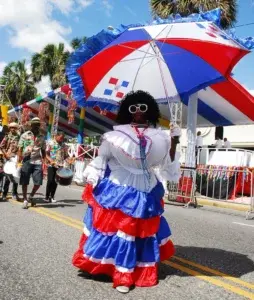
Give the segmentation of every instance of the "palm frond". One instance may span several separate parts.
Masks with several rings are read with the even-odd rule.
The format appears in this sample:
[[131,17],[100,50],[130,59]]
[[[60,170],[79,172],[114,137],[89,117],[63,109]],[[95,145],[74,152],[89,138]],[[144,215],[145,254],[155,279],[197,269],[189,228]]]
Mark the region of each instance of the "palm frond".
[[178,13],[182,15],[182,16],[186,16],[192,13],[198,13],[201,11],[206,11],[211,10],[216,8],[220,8],[222,10],[221,27],[225,29],[232,27],[236,20],[237,12],[237,0],[179,0],[175,1],[171,0],[150,0],[150,5],[153,15],[156,15],[162,18],[166,18],[170,16],[170,15],[174,15]]

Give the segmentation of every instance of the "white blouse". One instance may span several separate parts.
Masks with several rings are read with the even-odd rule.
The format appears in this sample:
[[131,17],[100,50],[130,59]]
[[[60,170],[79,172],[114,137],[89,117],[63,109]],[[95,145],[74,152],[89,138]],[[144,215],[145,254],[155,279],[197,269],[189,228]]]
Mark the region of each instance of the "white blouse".
[[[178,182],[180,175],[180,170],[179,155],[177,152],[174,162],[172,162],[169,155],[170,146],[170,139],[168,135],[160,129],[149,128],[144,131],[147,143],[146,146],[146,154],[147,168],[150,174],[148,179],[144,174],[140,158],[140,151],[139,140],[133,128],[129,125],[120,125],[114,127],[114,131],[104,134],[102,145],[100,146],[98,155],[86,168],[83,175],[87,182],[91,182],[95,186],[99,179],[103,178],[107,165],[108,165],[111,171],[109,179],[116,184],[127,186],[131,186],[142,192],[147,192],[153,189],[157,183],[158,180],[161,181],[165,180],[173,182]],[[145,129],[141,128],[141,132]]]

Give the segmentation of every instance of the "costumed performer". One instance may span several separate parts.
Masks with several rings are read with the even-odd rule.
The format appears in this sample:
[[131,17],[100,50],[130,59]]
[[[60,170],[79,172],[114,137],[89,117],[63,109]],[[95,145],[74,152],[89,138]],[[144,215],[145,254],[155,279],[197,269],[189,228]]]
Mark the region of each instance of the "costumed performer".
[[[158,280],[157,267],[159,262],[170,258],[175,252],[173,243],[170,239],[171,232],[166,220],[162,215],[163,211],[163,202],[164,188],[158,178],[169,181],[178,182],[180,175],[180,165],[175,155],[177,143],[174,138],[180,135],[180,127],[172,128],[171,141],[168,135],[161,130],[156,128],[160,117],[159,108],[154,98],[149,94],[143,91],[138,91],[127,94],[121,103],[117,118],[119,125],[114,127],[114,131],[104,134],[98,155],[85,169],[84,174],[87,183],[82,196],[88,207],[84,219],[84,232],[81,238],[79,248],[73,257],[73,264],[78,268],[91,274],[106,274],[111,276],[113,280],[113,285],[119,292],[127,293],[131,286],[147,287],[156,285]],[[159,176],[155,173],[159,170]]]

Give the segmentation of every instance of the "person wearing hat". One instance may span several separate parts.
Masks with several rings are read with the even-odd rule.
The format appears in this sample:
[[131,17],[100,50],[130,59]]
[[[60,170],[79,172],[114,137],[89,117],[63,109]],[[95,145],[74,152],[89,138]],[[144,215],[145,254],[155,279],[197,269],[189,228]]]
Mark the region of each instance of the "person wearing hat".
[[[17,123],[13,122],[8,125],[8,129],[9,133],[5,136],[0,145],[0,147],[4,155],[5,160],[9,160],[12,159],[17,156],[19,139],[20,138],[19,131],[18,133],[19,126]],[[5,174],[5,181],[3,189],[3,195],[2,197],[5,201],[9,190],[10,183],[12,182],[13,186],[12,194],[12,198],[16,200],[20,200],[18,198],[17,188],[18,190],[18,184],[15,180],[13,176],[14,175]]]
[[44,201],[47,202],[56,203],[56,200],[54,199],[57,187],[57,184],[55,179],[56,177],[56,173],[59,167],[62,167],[70,164],[74,161],[73,160],[69,158],[68,152],[68,148],[64,141],[65,137],[64,133],[62,132],[58,132],[55,137],[48,142],[46,150],[46,158],[48,165],[47,181],[46,192],[46,197]]
[[[27,131],[21,135],[20,140],[18,146],[19,147],[18,154],[18,167],[21,167],[20,184],[22,186],[23,198],[23,208],[26,209],[28,208],[28,202],[30,201],[32,206],[35,206],[36,204],[33,198],[35,194],[43,182],[43,169],[42,165],[46,155],[46,144],[44,136],[40,132],[40,119],[37,117],[31,120],[31,130]],[[34,187],[28,199],[27,195],[27,188],[29,184],[31,175],[33,179]]]

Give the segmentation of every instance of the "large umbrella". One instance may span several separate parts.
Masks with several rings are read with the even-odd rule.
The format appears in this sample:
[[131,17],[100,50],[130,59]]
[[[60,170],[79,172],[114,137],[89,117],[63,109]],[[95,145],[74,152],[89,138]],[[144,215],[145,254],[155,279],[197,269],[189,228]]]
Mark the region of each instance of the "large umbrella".
[[213,22],[191,22],[187,23],[159,24],[146,26],[128,26],[113,32],[104,31],[91,38],[79,49],[72,54],[67,65],[67,74],[73,90],[75,98],[80,106],[99,106],[108,110],[115,110],[125,94],[132,90],[145,90],[151,93],[159,103],[176,102],[186,98],[190,95],[211,85],[225,80],[230,74],[236,63],[249,51],[243,46],[220,29]]
[[118,30],[110,32],[104,31],[89,39],[87,43],[71,55],[67,65],[67,75],[72,87],[76,101],[81,106],[99,106],[103,109],[116,110],[119,103],[126,93],[132,90],[145,90],[151,93],[160,104],[180,101],[180,99],[188,105],[188,149],[187,154],[188,158],[187,164],[191,167],[195,165],[195,139],[197,119],[198,99],[198,92],[214,84],[225,81],[229,77],[234,66],[249,51],[246,47],[251,48],[254,44],[252,39],[240,40],[226,33],[213,23],[220,20],[220,16],[217,12],[209,12],[211,22],[205,21],[202,15],[197,15],[185,19],[169,20],[156,22],[152,25],[138,26],[123,26]]

